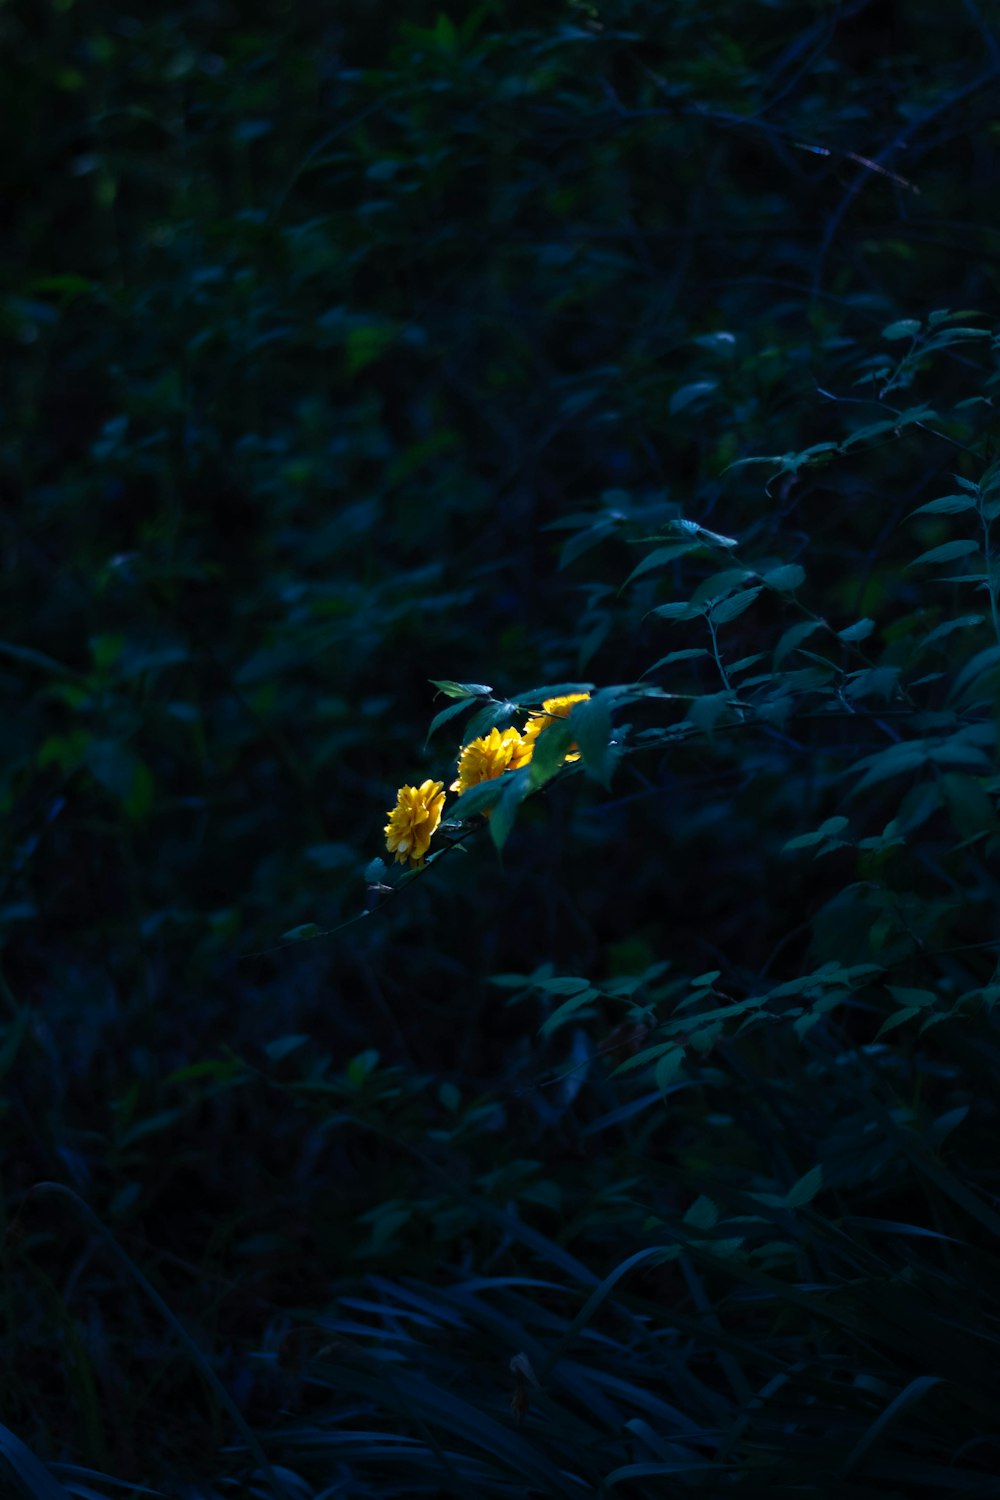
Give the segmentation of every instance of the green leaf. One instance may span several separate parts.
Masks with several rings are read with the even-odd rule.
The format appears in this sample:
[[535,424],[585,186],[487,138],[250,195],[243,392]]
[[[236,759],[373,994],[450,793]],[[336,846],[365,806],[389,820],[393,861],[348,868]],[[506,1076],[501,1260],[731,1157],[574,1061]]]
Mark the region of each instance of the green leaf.
[[805,578],[805,570],[798,564],[785,564],[774,569],[763,575],[764,584],[769,588],[785,593],[792,593],[801,585]]
[[809,1171],[795,1183],[785,1197],[785,1205],[789,1208],[798,1208],[809,1204],[823,1187],[823,1174],[822,1167],[818,1165]]
[[655,662],[643,675],[647,676],[654,671],[663,666],[681,661],[691,660],[707,656],[709,652],[704,648],[688,648],[669,653]]
[[690,603],[669,603],[656,607],[651,613],[659,617],[678,620],[685,620],[697,617],[705,613],[704,607]]
[[36,649],[5,641],[0,641],[0,654],[25,665],[32,666],[46,673],[85,683],[86,677]]
[[596,989],[588,986],[568,998],[548,1017],[540,1028],[539,1035],[549,1036],[563,1025],[584,1006],[597,997],[599,993]]
[[868,698],[874,698],[887,701],[897,689],[900,666],[881,666],[853,673],[843,688],[843,695],[851,701],[861,701]]
[[895,433],[897,425],[896,420],[886,420],[868,424],[854,430],[841,444],[841,449],[846,452],[855,444],[866,442],[877,437],[881,437],[889,433]]
[[469,709],[476,699],[472,697],[466,697],[450,704],[433,718],[426,735],[425,740],[425,745],[439,727],[453,718]]
[[685,1056],[683,1047],[670,1045],[657,1060],[653,1070],[654,1081],[661,1094],[666,1095],[667,1091],[674,1085],[678,1078],[683,1076],[683,1068]]
[[345,1072],[348,1081],[353,1088],[360,1088],[366,1079],[379,1063],[380,1055],[376,1049],[368,1049],[354,1057],[348,1062]]
[[714,1228],[720,1217],[718,1207],[706,1196],[701,1194],[683,1216],[683,1222],[690,1227],[701,1230],[710,1230]]
[[132,783],[123,801],[123,808],[128,818],[133,822],[142,823],[149,815],[153,807],[154,785],[152,774],[144,761],[136,757],[134,761]]
[[315,923],[311,922],[297,926],[284,932],[280,935],[280,942],[291,942],[304,941],[318,936],[322,929]]
[[946,772],[940,779],[950,813],[956,828],[962,838],[967,839],[984,832],[994,833],[999,829],[993,802],[985,790],[980,779],[972,775]]
[[983,623],[985,617],[980,614],[971,614],[944,621],[924,637],[922,644],[925,647],[944,639],[953,632],[957,630],[968,629]]
[[849,643],[858,642],[868,638],[874,632],[875,624],[873,620],[866,617],[837,632],[838,638]]
[[589,693],[595,688],[592,682],[563,682],[552,685],[537,687],[511,695],[511,700],[522,706],[533,706],[538,705],[549,699],[579,693]]
[[667,408],[670,415],[675,415],[696,401],[701,400],[710,395],[717,389],[718,381],[708,380],[690,383],[679,388],[672,394]]
[[907,565],[910,568],[953,561],[959,557],[966,556],[979,550],[979,542],[969,539],[957,539],[923,553]]
[[716,725],[725,718],[732,718],[733,712],[731,701],[731,694],[727,690],[712,694],[701,695],[692,702],[685,719],[700,730],[710,736]]
[[894,341],[915,336],[920,331],[921,325],[920,320],[908,319],[902,319],[887,325],[882,331],[882,337],[887,340]]
[[860,759],[843,774],[855,775],[863,770],[864,774],[853,791],[859,792],[893,776],[908,773],[923,767],[929,759],[929,752],[923,741],[896,743],[871,756]]
[[431,679],[430,683],[449,698],[488,697],[493,690],[487,685],[471,683],[461,683],[450,680],[437,680]]
[[981,650],[966,663],[953,682],[950,694],[951,700],[960,701],[962,694],[987,674],[995,672],[1000,663],[1000,645],[992,645]]
[[907,1022],[920,1013],[919,1008],[905,1008],[895,1013],[886,1019],[876,1034],[876,1040],[880,1039],[884,1034]]
[[91,637],[90,644],[92,655],[96,672],[100,674],[107,674],[119,659],[125,647],[125,641],[123,636],[119,634],[104,634]]
[[975,499],[967,494],[955,494],[944,496],[929,502],[910,512],[910,517],[923,514],[954,514],[975,509],[976,505]]
[[917,1009],[935,1005],[937,996],[931,991],[900,986],[890,985],[886,987],[900,1006]]
[[523,767],[512,773],[508,773],[502,779],[505,783],[500,797],[494,806],[490,820],[490,836],[496,848],[500,851],[506,842],[515,822],[520,805],[531,790],[531,786],[528,767]]
[[490,702],[474,715],[464,728],[463,745],[488,734],[495,727],[503,729],[511,725],[520,712],[520,705],[510,700],[499,702]]
[[589,1296],[585,1304],[556,1344],[546,1364],[539,1373],[540,1383],[544,1386],[553,1369],[567,1347],[591,1320],[600,1306],[621,1279],[638,1265],[658,1265],[670,1257],[670,1249],[659,1246],[643,1248],[635,1252],[617,1266]]
[[718,331],[713,333],[696,336],[692,341],[695,345],[713,353],[719,354],[728,358],[733,354],[736,341],[735,335],[727,331]]
[[672,546],[661,547],[655,550],[640,561],[627,578],[623,587],[627,587],[635,579],[657,568],[664,566],[691,551],[692,543],[679,543]]
[[798,648],[807,638],[818,630],[827,628],[825,622],[820,620],[807,620],[795,624],[786,629],[780,638],[774,654],[774,665],[776,669],[785,658]]
[[543,976],[534,979],[534,988],[546,993],[566,995],[577,993],[591,986],[587,978],[572,976]]
[[264,1044],[264,1050],[270,1061],[276,1063],[311,1040],[307,1033],[296,1033],[282,1036]]
[[53,1476],[48,1469],[22,1441],[5,1426],[0,1426],[0,1455],[13,1472],[18,1487],[29,1500],[70,1500],[69,1492]]
[[783,847],[785,851],[809,847],[819,844],[829,839],[835,839],[849,826],[849,819],[841,815],[837,815],[825,821],[818,830],[795,837],[785,843]]
[[73,273],[54,274],[37,277],[30,283],[31,291],[43,294],[48,292],[53,293],[69,301],[97,290],[97,284],[82,275]]
[[536,789],[551,779],[561,768],[577,731],[567,718],[558,718],[543,729],[536,739],[532,756],[528,769],[531,788]]
[[86,763],[95,780],[117,799],[130,819],[140,821],[146,817],[151,807],[153,788],[152,777],[147,766],[124,744],[111,740],[93,740],[87,748]]
[[512,773],[505,773],[507,775],[477,784],[458,796],[452,810],[453,816],[464,819],[481,814],[490,809],[496,804],[503,793],[506,776]]
[[866,1453],[881,1436],[889,1425],[904,1411],[921,1399],[928,1391],[941,1382],[942,1377],[934,1375],[921,1375],[912,1380],[888,1405],[855,1445],[845,1461],[841,1474],[845,1477],[855,1468]]
[[586,771],[603,785],[608,787],[615,757],[610,744],[612,728],[611,702],[605,690],[601,690],[591,698],[572,707],[569,721],[572,727],[574,740],[578,744]]
[[967,767],[985,772],[992,768],[993,762],[983,749],[970,741],[965,731],[928,746],[929,759],[936,764],[940,764]]
[[670,524],[672,528],[680,530],[693,537],[708,544],[730,550],[738,545],[737,539],[712,531],[690,519],[678,517],[671,520]]
[[710,613],[713,623],[718,626],[731,622],[744,612],[754,601],[761,592],[761,587],[755,587],[730,596],[712,607]]
[[345,344],[345,361],[347,373],[352,376],[362,371],[379,360],[395,340],[396,334],[394,327],[378,324],[354,326],[347,332]]
[[605,518],[585,530],[578,533],[566,542],[560,554],[559,569],[563,570],[572,562],[618,530],[620,522],[613,518]]

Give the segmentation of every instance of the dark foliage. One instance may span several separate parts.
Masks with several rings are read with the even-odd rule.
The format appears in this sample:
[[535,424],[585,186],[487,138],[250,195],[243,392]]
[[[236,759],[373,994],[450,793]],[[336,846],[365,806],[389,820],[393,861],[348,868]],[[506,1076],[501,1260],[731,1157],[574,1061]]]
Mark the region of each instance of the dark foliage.
[[[104,0],[0,6],[5,56],[3,191],[17,211],[4,244],[0,680],[3,1313],[0,1469],[15,1494],[71,1495],[496,1496],[987,1497],[996,1493],[1000,1332],[997,1075],[1000,622],[996,156],[1000,42],[986,4],[917,0],[514,1],[459,8],[192,0],[127,16]],[[539,735],[531,762],[449,801],[423,868],[389,864],[382,831],[399,785],[452,781],[459,745],[535,715],[553,690],[591,695]]]

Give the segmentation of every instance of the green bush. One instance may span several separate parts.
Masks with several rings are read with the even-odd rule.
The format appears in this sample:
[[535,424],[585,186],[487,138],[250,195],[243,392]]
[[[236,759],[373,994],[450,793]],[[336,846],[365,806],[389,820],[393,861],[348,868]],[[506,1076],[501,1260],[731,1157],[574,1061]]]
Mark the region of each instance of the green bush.
[[[20,209],[5,257],[4,588],[0,649],[5,877],[0,903],[5,1324],[0,1467],[19,1493],[337,1496],[718,1495],[986,1496],[995,1492],[1000,1285],[996,1277],[997,711],[999,681],[996,222],[989,170],[999,42],[976,6],[594,2],[465,8],[184,3],[149,18],[49,0],[0,12],[11,68],[5,189]],[[533,739],[531,760],[455,795],[457,753],[492,728],[526,730],[552,696],[587,694]],[[398,788],[430,781],[448,795],[425,862],[393,861],[382,834]]]

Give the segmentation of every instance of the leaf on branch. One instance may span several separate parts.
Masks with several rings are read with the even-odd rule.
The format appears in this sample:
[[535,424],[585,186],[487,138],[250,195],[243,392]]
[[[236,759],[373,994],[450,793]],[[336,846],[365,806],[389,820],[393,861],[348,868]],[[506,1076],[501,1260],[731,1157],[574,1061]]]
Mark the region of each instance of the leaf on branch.
[[949,562],[979,550],[979,542],[969,539],[956,539],[921,554],[907,565],[910,569],[919,566]]
[[425,745],[437,730],[445,723],[460,714],[468,710],[477,699],[471,697],[467,697],[450,704],[436,715],[431,722],[425,740]]
[[489,696],[492,690],[489,686],[481,684],[465,684],[449,680],[438,680],[430,679],[431,684],[447,696],[451,698],[459,698],[485,696]]
[[613,690],[604,689],[586,700],[573,706],[569,719],[575,740],[581,751],[585,770],[605,787],[609,786],[612,770],[617,757],[611,742],[612,723],[611,706]]
[[717,626],[728,623],[738,617],[751,605],[761,592],[761,587],[755,587],[730,596],[712,607],[710,613],[711,621]]

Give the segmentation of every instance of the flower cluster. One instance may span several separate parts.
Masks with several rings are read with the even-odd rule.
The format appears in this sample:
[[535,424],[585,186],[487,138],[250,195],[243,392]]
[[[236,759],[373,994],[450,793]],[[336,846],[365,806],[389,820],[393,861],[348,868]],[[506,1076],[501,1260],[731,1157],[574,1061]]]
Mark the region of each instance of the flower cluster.
[[[539,734],[558,719],[568,717],[574,705],[590,697],[588,692],[544,699],[541,712],[531,712],[523,732],[513,727],[501,730],[495,727],[462,747],[458,759],[457,776],[449,788],[460,797],[471,788],[529,764]],[[445,799],[442,782],[427,780],[418,787],[405,785],[398,790],[396,807],[390,811],[385,831],[387,848],[398,863],[422,866],[432,838],[440,823]],[[580,759],[578,746],[570,744],[565,757],[568,762]]]

